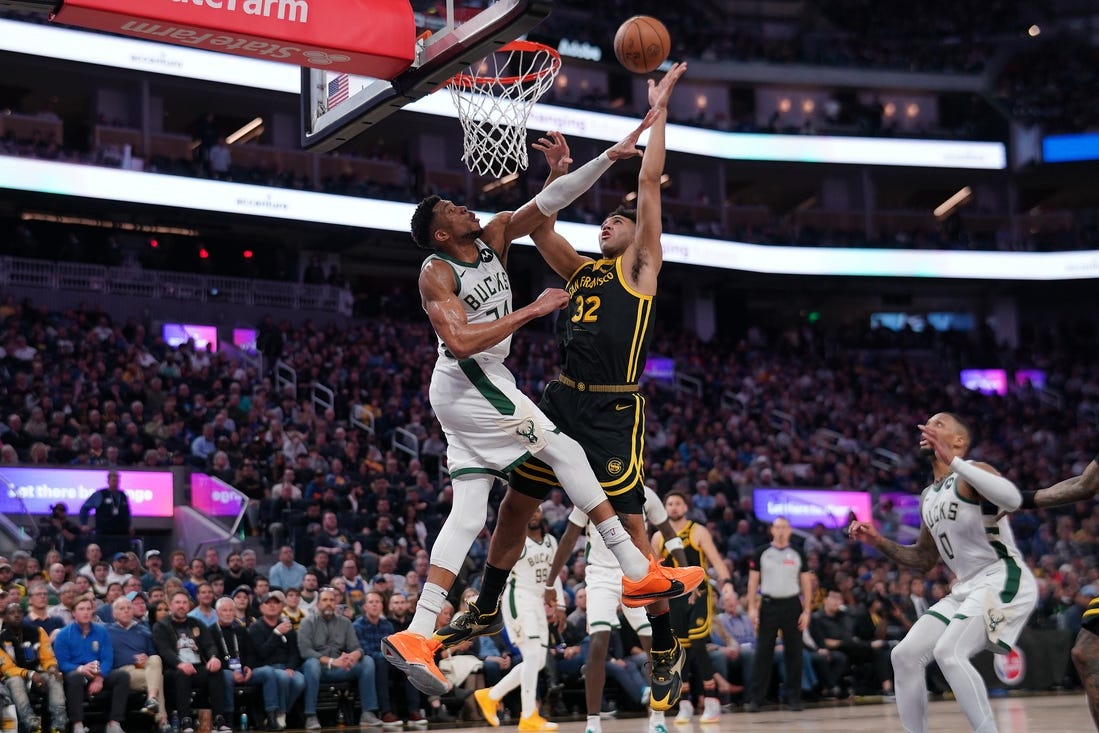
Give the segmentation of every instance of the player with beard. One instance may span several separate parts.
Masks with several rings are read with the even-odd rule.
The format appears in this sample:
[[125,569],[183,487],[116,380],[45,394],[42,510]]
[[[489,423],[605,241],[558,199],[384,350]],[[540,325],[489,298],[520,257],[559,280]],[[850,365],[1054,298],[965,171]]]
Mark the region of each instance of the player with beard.
[[[513,312],[510,281],[504,264],[512,241],[531,232],[586,191],[615,160],[638,156],[637,139],[665,110],[653,111],[624,139],[587,164],[553,182],[516,211],[497,214],[484,226],[468,208],[432,195],[418,205],[412,221],[412,237],[419,247],[432,251],[422,266],[419,284],[422,303],[440,342],[430,388],[430,402],[447,438],[448,463],[455,504],[432,548],[430,568],[410,628],[382,639],[386,660],[406,673],[416,687],[429,695],[442,695],[452,687],[433,660],[442,645],[453,646],[475,635],[496,633],[503,627],[498,600],[521,548],[503,560],[487,564],[482,591],[492,602],[484,605],[470,604],[470,610],[434,635],[436,619],[459,570],[487,518],[488,496],[494,481],[535,455],[551,467],[575,505],[589,515],[621,565],[632,592],[648,600],[679,596],[693,588],[684,581],[694,577],[682,569],[661,567],[635,546],[601,487],[579,443],[562,433],[516,385],[514,377],[504,364],[513,333],[527,322],[565,307],[570,298],[562,289],[545,290],[535,302]],[[517,543],[530,511],[498,524],[495,536],[510,534]]]
[[922,615],[892,652],[898,713],[904,733],[926,733],[928,728],[925,671],[932,658],[938,663],[974,732],[991,733],[998,731],[984,683],[969,658],[986,648],[996,653],[1010,653],[1037,602],[1036,581],[1022,559],[1004,512],[1017,510],[1023,499],[1015,485],[987,464],[963,460],[971,444],[971,430],[961,418],[951,413],[937,413],[921,426],[920,454],[932,462],[934,481],[920,495],[921,531],[916,544],[905,547],[883,537],[872,523],[853,521],[849,528],[850,536],[873,547],[892,560],[927,572],[942,558],[957,579],[949,594]]
[[[634,630],[646,654],[652,647],[652,628],[644,608],[622,606],[622,571],[583,512],[574,509],[569,515],[550,574],[555,580],[572,554],[581,533],[586,531],[587,539],[584,554],[586,565],[584,580],[587,599],[586,614],[586,629],[590,640],[584,675],[587,711],[586,733],[601,733],[601,711],[607,670],[606,665],[612,632],[621,625],[618,608],[622,607],[622,615]],[[663,503],[655,492],[646,485],[643,511],[645,520],[657,528],[665,539],[664,547],[681,567],[689,565],[682,542],[672,527]],[[556,591],[546,588],[547,603],[556,603]],[[654,711],[653,718],[659,722],[659,715]],[[654,733],[667,733],[663,731],[650,729]]]
[[[721,704],[718,698],[714,673],[706,645],[710,637],[714,604],[712,591],[708,582],[698,587],[697,593],[671,600],[672,627],[677,630],[679,641],[687,651],[689,678],[701,683],[701,690],[696,689],[694,693],[703,699],[703,709],[699,722],[705,724],[720,723]],[[688,564],[706,569],[708,564],[713,568],[723,595],[732,591],[732,579],[724,559],[714,544],[711,533],[705,526],[687,518],[689,504],[685,494],[672,490],[665,495],[664,504],[671,526],[680,542]],[[677,724],[689,724],[693,713],[693,705],[689,699],[681,698]],[[650,733],[657,733],[666,730],[663,711],[654,710],[650,717]],[[663,533],[655,533],[652,539],[653,548],[658,554],[671,555]]]

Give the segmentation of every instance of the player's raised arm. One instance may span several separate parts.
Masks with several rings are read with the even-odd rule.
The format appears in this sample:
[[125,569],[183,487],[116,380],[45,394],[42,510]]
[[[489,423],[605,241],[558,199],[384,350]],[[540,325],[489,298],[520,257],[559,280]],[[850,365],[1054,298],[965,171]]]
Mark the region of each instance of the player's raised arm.
[[687,69],[686,63],[681,62],[674,65],[658,84],[649,79],[649,92],[650,114],[655,114],[656,118],[651,127],[638,179],[636,246],[627,253],[623,262],[624,269],[634,277],[634,282],[642,293],[656,293],[657,277],[662,266],[660,181],[663,174],[666,155],[666,140],[667,106],[674,86]]
[[1034,491],[1024,491],[1021,508],[1045,508],[1089,500],[1099,494],[1099,456],[1095,457],[1087,466],[1082,474],[1070,478],[1048,487]]
[[[558,215],[554,214],[550,216],[532,232],[531,236],[539,252],[558,276],[567,281],[589,258],[578,253],[567,239],[554,230]],[[550,169],[545,186],[549,185],[555,180],[568,173],[572,160],[567,142],[561,132],[549,131],[532,146],[541,151],[545,156]]]
[[419,285],[423,306],[435,331],[451,353],[458,359],[467,358],[498,344],[529,321],[563,308],[568,304],[568,297],[564,290],[556,289],[547,289],[532,303],[498,319],[475,324],[470,324],[460,301],[455,293],[455,273],[448,263],[436,260],[428,263],[421,272]]
[[503,232],[505,240],[509,242],[529,234],[547,219],[569,205],[593,186],[595,182],[617,160],[640,156],[641,152],[636,146],[640,135],[658,118],[651,112],[623,139],[583,166],[553,181],[532,199],[506,218]]
[[927,424],[919,426],[922,437],[934,451],[938,460],[961,478],[962,482],[958,489],[961,496],[972,501],[978,496],[1009,512],[1018,509],[1022,503],[1022,495],[1013,482],[999,474],[993,467],[985,463],[966,461],[953,449],[935,427]]

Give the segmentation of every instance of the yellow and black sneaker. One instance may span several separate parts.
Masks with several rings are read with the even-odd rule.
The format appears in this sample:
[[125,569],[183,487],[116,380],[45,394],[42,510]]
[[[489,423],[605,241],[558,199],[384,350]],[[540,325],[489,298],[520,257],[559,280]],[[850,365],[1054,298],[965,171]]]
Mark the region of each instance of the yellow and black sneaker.
[[650,655],[652,673],[651,678],[651,691],[650,706],[652,710],[661,711],[667,711],[673,707],[679,702],[682,685],[682,672],[685,660],[685,652],[677,639],[670,650],[662,651],[651,650]]
[[445,647],[451,647],[478,636],[495,635],[503,629],[503,620],[499,600],[494,610],[489,613],[483,612],[476,606],[476,602],[471,600],[468,604],[469,611],[454,616],[451,623],[437,629],[433,638]]

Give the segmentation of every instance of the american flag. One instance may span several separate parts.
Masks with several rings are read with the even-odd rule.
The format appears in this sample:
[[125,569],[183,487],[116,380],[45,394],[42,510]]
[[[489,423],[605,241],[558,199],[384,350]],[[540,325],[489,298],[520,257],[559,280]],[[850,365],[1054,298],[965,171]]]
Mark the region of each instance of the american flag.
[[345,73],[339,73],[336,78],[329,82],[328,87],[328,108],[332,109],[348,99],[349,93],[349,75]]

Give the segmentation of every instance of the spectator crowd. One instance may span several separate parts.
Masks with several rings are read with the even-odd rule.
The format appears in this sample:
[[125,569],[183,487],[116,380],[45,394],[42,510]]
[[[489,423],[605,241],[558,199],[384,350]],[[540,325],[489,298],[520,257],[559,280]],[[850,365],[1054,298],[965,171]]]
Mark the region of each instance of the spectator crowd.
[[[426,397],[435,345],[425,322],[382,318],[345,328],[274,324],[282,357],[298,374],[298,392],[276,390],[269,375],[190,345],[170,349],[141,322],[114,323],[108,313],[87,309],[51,312],[9,298],[0,305],[0,375],[4,380],[0,462],[109,468],[188,466],[223,479],[248,496],[245,547],[188,558],[182,551],[104,552],[60,504],[42,525],[36,549],[0,563],[0,606],[25,618],[4,623],[11,685],[45,689],[50,719],[76,722],[80,707],[65,695],[111,695],[111,721],[122,725],[126,705],[149,712],[164,726],[175,711],[184,732],[194,723],[192,688],[208,696],[216,730],[239,726],[238,689],[260,688],[264,707],[257,719],[278,730],[288,714],[317,727],[320,682],[342,681],[358,692],[363,723],[416,726],[460,715],[464,698],[424,699],[381,660],[377,641],[407,624],[426,573],[431,542],[453,502],[445,470],[445,444]],[[745,593],[748,557],[769,535],[752,508],[752,488],[775,486],[918,493],[927,476],[913,456],[914,428],[930,412],[947,407],[970,418],[979,433],[972,452],[1025,488],[1039,488],[1081,471],[1098,443],[1099,383],[1094,332],[1070,326],[1023,334],[1023,347],[1007,351],[984,331],[968,334],[868,332],[847,324],[832,334],[811,326],[772,333],[753,327],[736,341],[703,342],[687,332],[657,332],[652,352],[675,355],[678,372],[699,381],[694,394],[652,380],[643,387],[648,398],[647,477],[659,494],[675,489],[690,497],[690,516],[710,527],[740,595]],[[889,650],[920,613],[947,591],[951,580],[942,566],[923,577],[899,568],[821,525],[802,540],[818,585],[802,680],[807,697],[890,691]],[[1020,545],[1039,577],[1043,595],[1032,625],[1074,631],[1096,586],[1094,506],[1019,514],[1013,520]],[[571,613],[546,675],[547,703],[558,716],[570,712],[565,690],[586,659],[584,552],[574,553],[564,577]],[[748,687],[755,638],[741,597],[723,595],[710,649],[728,702]],[[979,395],[957,385],[955,367],[975,357],[1047,370],[1047,392],[1022,387],[1003,397]],[[493,684],[516,660],[518,651],[497,637],[456,650],[446,666],[460,683]],[[534,395],[557,373],[551,336],[533,329],[517,334],[509,362],[522,388]],[[140,626],[142,639],[101,644],[95,660],[75,644],[20,657],[29,624],[56,638],[68,628],[102,623],[109,638]],[[622,710],[642,704],[640,643],[622,630],[612,642],[608,677],[630,693],[616,699]],[[454,592],[474,584],[487,550],[488,531],[476,541]],[[558,491],[544,505],[545,518],[559,534],[569,507]],[[305,396],[315,382],[335,392],[335,406],[318,412]],[[314,648],[301,633],[320,624],[339,646]],[[415,456],[389,448],[398,429],[416,438]],[[26,731],[34,731],[39,717],[14,690]],[[891,506],[877,507],[883,530],[902,532]],[[351,415],[373,422],[373,433],[350,426]]]

